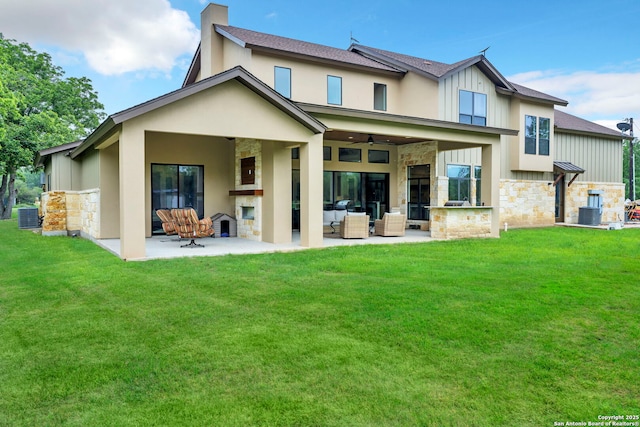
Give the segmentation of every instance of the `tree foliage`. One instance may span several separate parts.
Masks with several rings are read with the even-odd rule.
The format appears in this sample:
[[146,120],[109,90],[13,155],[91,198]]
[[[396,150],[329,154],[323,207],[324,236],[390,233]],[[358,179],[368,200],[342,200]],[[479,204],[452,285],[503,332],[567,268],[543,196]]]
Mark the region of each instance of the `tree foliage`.
[[15,185],[16,173],[19,168],[32,166],[36,153],[40,150],[83,138],[98,126],[104,116],[103,107],[88,78],[65,77],[62,68],[54,65],[49,55],[35,51],[28,44],[6,39],[0,33],[0,174],[2,178],[0,185],[0,219],[10,218],[15,196]]

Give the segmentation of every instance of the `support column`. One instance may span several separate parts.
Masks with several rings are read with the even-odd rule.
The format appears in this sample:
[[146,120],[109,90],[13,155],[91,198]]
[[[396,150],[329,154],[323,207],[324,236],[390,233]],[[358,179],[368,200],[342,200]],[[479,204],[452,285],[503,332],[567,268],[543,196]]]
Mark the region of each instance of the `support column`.
[[291,150],[281,143],[265,140],[262,144],[262,180],[264,191],[262,217],[262,229],[263,241],[273,243],[290,243],[292,239],[292,196],[291,185],[292,181]]
[[500,223],[500,166],[501,168],[500,158],[501,148],[500,141],[489,145],[482,145],[482,166],[481,195],[481,202],[486,206],[492,206],[491,237],[499,237]]
[[323,227],[322,222],[323,200],[323,134],[315,134],[309,138],[308,143],[300,145],[300,226],[301,246],[308,247],[323,247]]
[[125,123],[122,130],[119,147],[119,175],[120,215],[120,257],[125,260],[142,259],[146,257],[145,238],[146,223],[145,218],[145,135],[144,130]]

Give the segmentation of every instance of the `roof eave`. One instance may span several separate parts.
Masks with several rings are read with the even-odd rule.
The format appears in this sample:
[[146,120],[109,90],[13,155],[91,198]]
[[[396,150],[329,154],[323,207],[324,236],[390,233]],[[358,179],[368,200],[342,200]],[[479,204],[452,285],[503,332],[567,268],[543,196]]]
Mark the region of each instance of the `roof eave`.
[[521,93],[514,89],[510,90],[498,87],[496,87],[496,91],[501,94],[512,96],[516,98],[529,101],[533,101],[544,104],[548,105],[552,105],[567,106],[569,102],[558,98],[552,99],[530,96]]
[[201,68],[201,44],[199,44],[192,60],[190,66],[183,82],[182,87],[186,87],[186,86],[195,82],[198,74]]
[[74,159],[78,157],[82,153],[85,151],[95,143],[99,141],[106,135],[110,133],[117,125],[114,120],[112,114],[96,128],[78,147],[71,152],[71,158]]
[[590,136],[601,138],[609,139],[613,141],[631,140],[633,138],[627,135],[622,134],[618,135],[608,134],[590,131],[565,128],[560,126],[554,126],[555,133],[566,133],[579,135]]
[[331,114],[340,116],[364,119],[384,120],[392,122],[421,125],[451,130],[464,131],[486,134],[517,136],[518,130],[502,128],[488,127],[452,122],[425,118],[397,115],[379,112],[349,109],[340,107],[319,105],[315,104],[297,103],[298,106],[307,113]]

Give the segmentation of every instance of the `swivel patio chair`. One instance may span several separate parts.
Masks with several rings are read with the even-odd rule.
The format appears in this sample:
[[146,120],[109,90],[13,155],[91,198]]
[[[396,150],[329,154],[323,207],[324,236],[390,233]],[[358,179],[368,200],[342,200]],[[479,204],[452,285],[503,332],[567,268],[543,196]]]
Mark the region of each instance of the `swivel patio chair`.
[[207,217],[201,220],[198,217],[196,211],[192,208],[187,208],[183,209],[172,209],[171,213],[175,220],[177,225],[176,229],[178,234],[181,238],[190,239],[190,243],[180,246],[183,247],[204,247],[204,245],[195,243],[196,238],[208,237],[214,234],[211,218]]

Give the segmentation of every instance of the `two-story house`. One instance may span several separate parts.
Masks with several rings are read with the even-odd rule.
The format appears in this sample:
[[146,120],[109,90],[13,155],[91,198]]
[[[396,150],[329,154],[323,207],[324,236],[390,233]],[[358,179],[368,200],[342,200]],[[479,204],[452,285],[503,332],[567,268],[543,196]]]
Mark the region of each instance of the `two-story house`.
[[181,89],[110,116],[83,141],[40,152],[38,163],[46,168],[48,191],[43,197],[44,212],[54,218],[51,206],[66,205],[65,230],[74,229],[93,239],[120,238],[123,259],[145,258],[145,238],[162,229],[154,212],[157,208],[194,206],[200,216],[229,211],[236,216],[238,237],[276,243],[291,242],[293,230],[299,230],[301,246],[321,247],[323,243],[322,212],[342,200],[349,200],[349,209],[366,211],[375,219],[395,207],[407,215],[409,225],[429,228],[434,238],[498,236],[503,223],[521,227],[552,225],[556,222],[577,222],[578,208],[587,204],[590,190],[596,190],[602,204],[602,221],[616,221],[623,216],[622,139],[616,132],[556,110],[568,102],[507,81],[483,55],[448,64],[359,45],[344,50],[229,26],[227,7],[210,3],[202,13],[201,41]]

